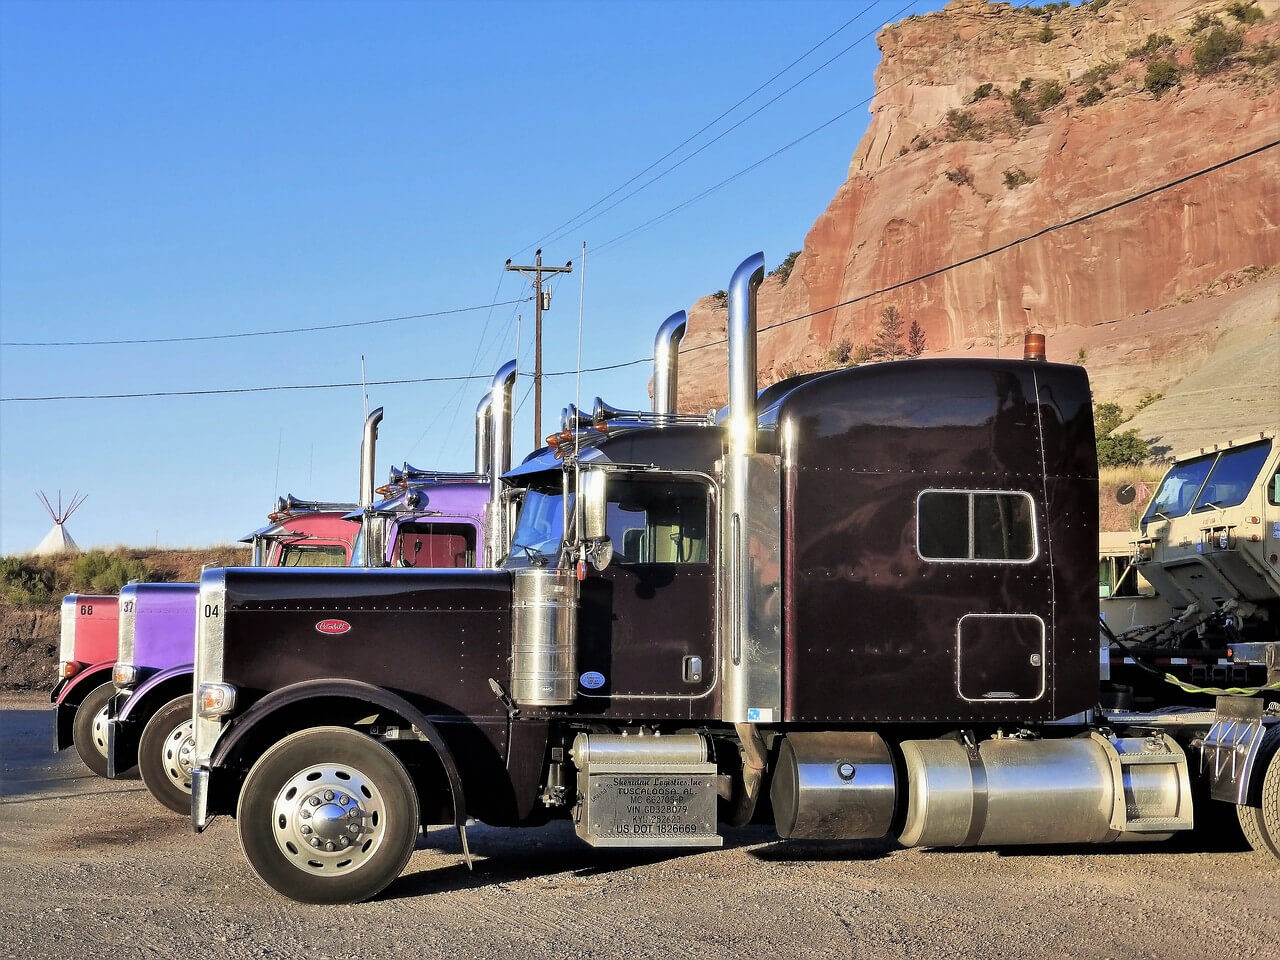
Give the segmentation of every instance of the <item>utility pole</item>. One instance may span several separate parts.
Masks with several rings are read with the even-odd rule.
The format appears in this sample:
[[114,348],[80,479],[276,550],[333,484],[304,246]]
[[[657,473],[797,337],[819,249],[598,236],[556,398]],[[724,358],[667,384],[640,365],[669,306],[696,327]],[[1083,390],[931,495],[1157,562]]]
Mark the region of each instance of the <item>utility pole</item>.
[[534,265],[513,265],[511,259],[507,259],[505,269],[519,273],[532,281],[535,295],[535,356],[534,379],[534,449],[541,447],[544,442],[541,426],[542,375],[542,314],[550,305],[550,291],[543,291],[544,274],[552,275],[572,272],[572,262],[568,261],[563,267],[548,267],[542,265],[542,250],[537,249]]

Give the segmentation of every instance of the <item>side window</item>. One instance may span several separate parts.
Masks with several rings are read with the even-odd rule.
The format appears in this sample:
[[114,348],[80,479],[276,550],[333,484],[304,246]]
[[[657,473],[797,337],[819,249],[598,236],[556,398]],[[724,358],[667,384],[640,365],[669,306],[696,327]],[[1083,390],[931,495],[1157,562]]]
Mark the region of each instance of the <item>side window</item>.
[[401,525],[398,530],[393,563],[401,567],[442,568],[469,568],[475,566],[476,544],[476,531],[471,525],[455,523],[410,523]]
[[917,498],[917,552],[922,559],[937,561],[1024,563],[1034,559],[1038,552],[1033,501],[1027,493],[1015,491],[924,491]]
[[316,566],[347,566],[346,549],[339,545],[316,545],[283,545],[278,566],[287,567]]
[[706,486],[695,481],[654,481],[611,476],[608,489],[607,532],[613,545],[615,562],[626,564],[704,564],[708,562],[708,526],[709,500]]

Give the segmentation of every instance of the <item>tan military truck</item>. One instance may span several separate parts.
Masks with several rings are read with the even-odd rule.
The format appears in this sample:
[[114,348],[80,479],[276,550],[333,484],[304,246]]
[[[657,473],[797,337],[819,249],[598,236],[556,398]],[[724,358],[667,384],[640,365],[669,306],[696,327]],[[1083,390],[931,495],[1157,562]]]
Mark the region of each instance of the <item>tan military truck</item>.
[[1205,645],[1276,642],[1280,623],[1280,451],[1275,442],[1276,430],[1267,430],[1246,438],[1208,447],[1177,457],[1144,512],[1134,544],[1136,568],[1177,611],[1184,646],[1193,634]]
[[1141,627],[1154,627],[1173,619],[1174,607],[1137,568],[1134,542],[1138,534],[1130,531],[1111,532],[1104,531],[1099,533],[1099,602],[1102,618],[1114,632],[1123,634]]

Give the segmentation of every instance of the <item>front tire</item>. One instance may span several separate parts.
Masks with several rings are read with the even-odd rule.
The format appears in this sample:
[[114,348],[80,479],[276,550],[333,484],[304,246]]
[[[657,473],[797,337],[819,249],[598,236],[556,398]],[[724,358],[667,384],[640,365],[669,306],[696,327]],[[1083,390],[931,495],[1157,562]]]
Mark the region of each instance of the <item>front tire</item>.
[[387,747],[352,729],[330,726],[296,732],[270,748],[253,766],[243,784],[236,813],[241,847],[255,872],[272,889],[296,901],[317,904],[351,903],[367,899],[379,893],[402,872],[414,848],[419,830],[417,791],[405,767]]
[[191,811],[191,773],[194,754],[194,729],[192,713],[192,699],[189,694],[171,700],[152,716],[143,729],[138,748],[138,767],[143,781],[152,796],[173,812],[186,815]]
[[107,682],[93,689],[81,702],[75,713],[72,730],[74,746],[79,757],[94,774],[105,778],[107,774],[107,717],[109,701],[114,692],[113,683]]

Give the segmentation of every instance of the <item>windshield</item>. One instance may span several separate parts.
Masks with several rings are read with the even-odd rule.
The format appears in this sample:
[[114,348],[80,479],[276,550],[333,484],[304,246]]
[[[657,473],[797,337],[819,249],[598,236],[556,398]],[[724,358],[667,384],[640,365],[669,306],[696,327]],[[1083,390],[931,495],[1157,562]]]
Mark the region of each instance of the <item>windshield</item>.
[[1195,503],[1194,511],[1236,506],[1245,500],[1270,452],[1271,441],[1230,450],[1221,453]]
[[[554,557],[563,539],[564,499],[560,492],[544,492],[531,489],[524,496],[510,553],[514,557],[531,555],[543,558]],[[572,509],[573,499],[571,495],[568,508]]]
[[1212,467],[1214,459],[1212,455],[1175,465],[1166,476],[1143,517],[1143,530],[1149,520],[1184,516],[1189,510]]

